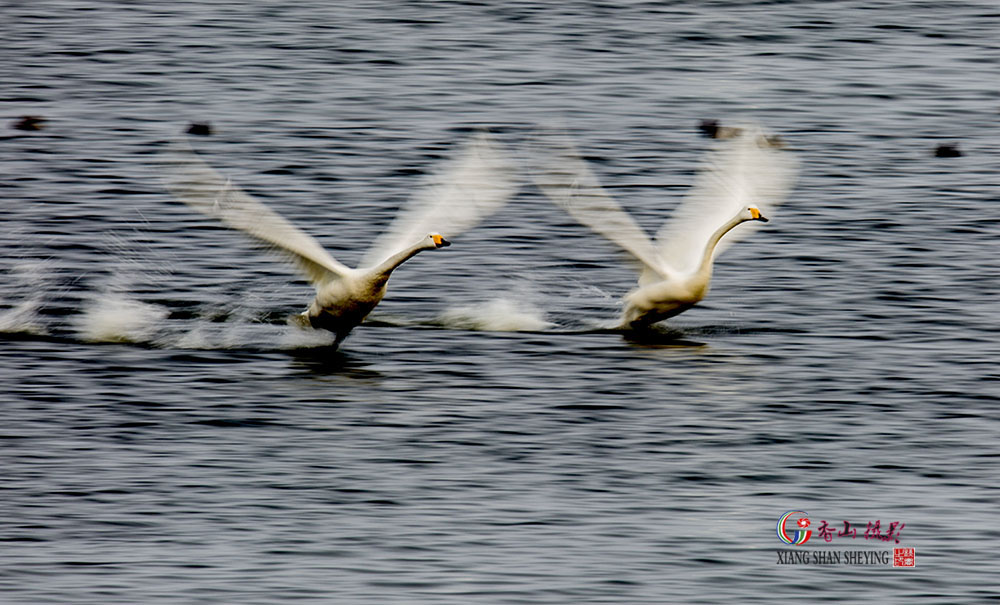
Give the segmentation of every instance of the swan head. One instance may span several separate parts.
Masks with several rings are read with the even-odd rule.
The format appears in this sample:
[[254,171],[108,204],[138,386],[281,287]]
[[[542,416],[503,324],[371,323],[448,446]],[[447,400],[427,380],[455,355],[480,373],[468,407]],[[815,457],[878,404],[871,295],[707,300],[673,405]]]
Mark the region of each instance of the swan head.
[[756,221],[767,222],[769,221],[756,206],[746,206],[741,212],[741,218],[746,221],[754,220]]
[[439,248],[446,247],[451,245],[451,243],[439,234],[430,234],[428,237],[431,239],[435,248]]

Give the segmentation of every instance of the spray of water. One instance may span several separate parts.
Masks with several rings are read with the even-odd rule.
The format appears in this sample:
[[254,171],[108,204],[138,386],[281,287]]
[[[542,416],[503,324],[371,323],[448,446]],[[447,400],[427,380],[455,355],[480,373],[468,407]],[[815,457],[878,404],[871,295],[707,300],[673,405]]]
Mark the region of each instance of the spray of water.
[[22,259],[17,264],[13,265],[4,277],[4,286],[0,301],[0,332],[11,334],[23,334],[46,335],[50,332],[41,319],[41,310],[45,302],[46,292],[54,287],[53,271],[50,262],[44,261]]
[[437,322],[441,325],[452,328],[487,331],[541,331],[551,328],[554,324],[546,320],[543,312],[531,303],[503,298],[499,298],[485,302],[448,308],[440,315]]
[[38,313],[41,302],[41,298],[33,297],[27,300],[20,301],[10,308],[0,312],[0,333],[46,335],[49,331],[39,322]]
[[120,293],[107,293],[91,297],[74,322],[80,339],[91,342],[112,342],[149,343],[153,341],[161,323],[169,314],[168,310],[161,306],[138,301]]

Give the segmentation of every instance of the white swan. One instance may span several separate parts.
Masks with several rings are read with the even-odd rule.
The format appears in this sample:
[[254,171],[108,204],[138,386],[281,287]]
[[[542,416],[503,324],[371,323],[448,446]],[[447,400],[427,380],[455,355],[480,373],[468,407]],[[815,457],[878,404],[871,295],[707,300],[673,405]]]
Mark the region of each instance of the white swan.
[[179,199],[191,207],[245,233],[293,258],[316,289],[316,296],[307,310],[295,318],[296,324],[329,330],[336,335],[335,346],[339,345],[354,327],[361,323],[385,295],[387,282],[394,269],[420,252],[450,245],[444,236],[453,237],[501,208],[514,191],[511,167],[497,147],[484,133],[473,138],[460,155],[433,176],[427,186],[399,213],[391,226],[372,246],[356,270],[336,261],[316,240],[259,201],[242,191],[198,158],[185,140],[174,143],[164,156],[166,187]]
[[660,231],[654,244],[639,225],[601,187],[593,173],[567,141],[556,142],[553,164],[536,179],[539,186],[553,201],[584,225],[619,245],[642,264],[638,287],[625,296],[621,328],[639,328],[679,314],[701,301],[709,291],[714,258],[728,245],[752,231],[748,226],[729,234],[736,226],[749,221],[767,222],[760,208],[766,204],[769,209],[782,202],[790,187],[795,171],[795,162],[757,127],[743,129],[734,137],[721,143],[721,148],[709,154],[692,190]]

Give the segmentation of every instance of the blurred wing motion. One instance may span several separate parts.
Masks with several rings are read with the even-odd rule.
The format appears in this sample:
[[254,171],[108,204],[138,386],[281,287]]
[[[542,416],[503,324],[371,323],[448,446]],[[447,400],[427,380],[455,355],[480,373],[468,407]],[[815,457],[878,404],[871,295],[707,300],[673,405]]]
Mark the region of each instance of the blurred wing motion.
[[[641,262],[643,269],[639,285],[692,273],[699,264],[711,235],[748,205],[755,205],[769,218],[771,209],[783,201],[792,183],[795,172],[795,161],[779,149],[779,143],[755,127],[739,130],[739,135],[723,142],[721,148],[709,154],[689,194],[658,233],[655,245],[635,221],[600,185],[596,177],[570,143],[564,139],[552,142],[553,160],[537,182],[538,186],[559,206],[581,223],[620,246]],[[754,223],[728,233],[716,248],[715,254],[755,231],[758,225]]]
[[164,153],[165,184],[174,196],[197,211],[221,221],[230,227],[239,230],[292,257],[301,267],[310,281],[318,286],[340,276],[347,275],[351,270],[334,259],[316,240],[259,201],[245,193],[201,160],[185,141],[177,141]]
[[[783,202],[792,184],[796,170],[795,160],[779,148],[780,142],[766,135],[759,127],[742,128],[736,137],[722,142],[722,147],[708,154],[690,191],[657,234],[658,253],[673,270],[682,275],[692,273],[700,262],[710,236],[746,206],[753,205],[759,208],[764,216],[771,218],[774,207]],[[760,223],[750,222],[728,233],[719,243],[715,250],[716,256],[732,244],[751,235],[759,228]]]
[[647,234],[625,210],[602,188],[598,180],[571,143],[563,135],[547,141],[551,148],[551,162],[536,180],[536,184],[552,201],[582,224],[620,246],[638,260],[643,266],[643,275],[648,276],[651,271],[662,279],[668,277],[669,269],[662,262],[657,250]]
[[430,233],[437,233],[449,239],[473,227],[486,217],[498,211],[516,190],[513,166],[486,134],[479,134],[470,141],[458,155],[432,176],[420,191],[401,209],[387,231],[377,238],[358,267],[374,266]]

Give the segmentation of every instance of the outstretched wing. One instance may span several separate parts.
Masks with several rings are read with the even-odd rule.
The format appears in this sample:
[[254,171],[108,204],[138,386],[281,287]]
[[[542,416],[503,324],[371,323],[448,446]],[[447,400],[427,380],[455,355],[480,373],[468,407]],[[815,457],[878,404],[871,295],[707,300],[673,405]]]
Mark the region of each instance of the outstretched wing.
[[364,267],[377,265],[393,254],[413,244],[431,233],[439,233],[448,239],[476,226],[480,221],[499,210],[516,190],[513,167],[495,142],[484,132],[472,138],[456,156],[430,177],[425,185],[400,211],[388,229],[375,240],[359,266]]
[[[765,217],[771,218],[773,209],[783,202],[793,183],[796,167],[795,159],[780,148],[779,142],[756,126],[741,129],[739,136],[722,142],[720,148],[708,154],[690,191],[657,234],[657,245],[664,262],[681,275],[694,271],[698,265],[711,235],[740,212],[746,205],[756,205]],[[733,243],[752,234],[761,224],[751,222],[729,232],[714,250],[716,256]]]
[[582,224],[616,244],[633,256],[643,265],[643,276],[640,283],[652,279],[651,272],[661,279],[667,278],[669,269],[663,265],[648,235],[624,209],[602,188],[598,180],[571,143],[562,135],[546,141],[550,151],[550,162],[536,178],[536,184],[552,201]]
[[339,276],[346,276],[351,270],[337,261],[313,238],[259,201],[248,195],[201,160],[185,140],[173,142],[163,156],[165,185],[174,196],[197,211],[218,219],[228,226],[238,230],[292,257],[312,283],[319,285]]

